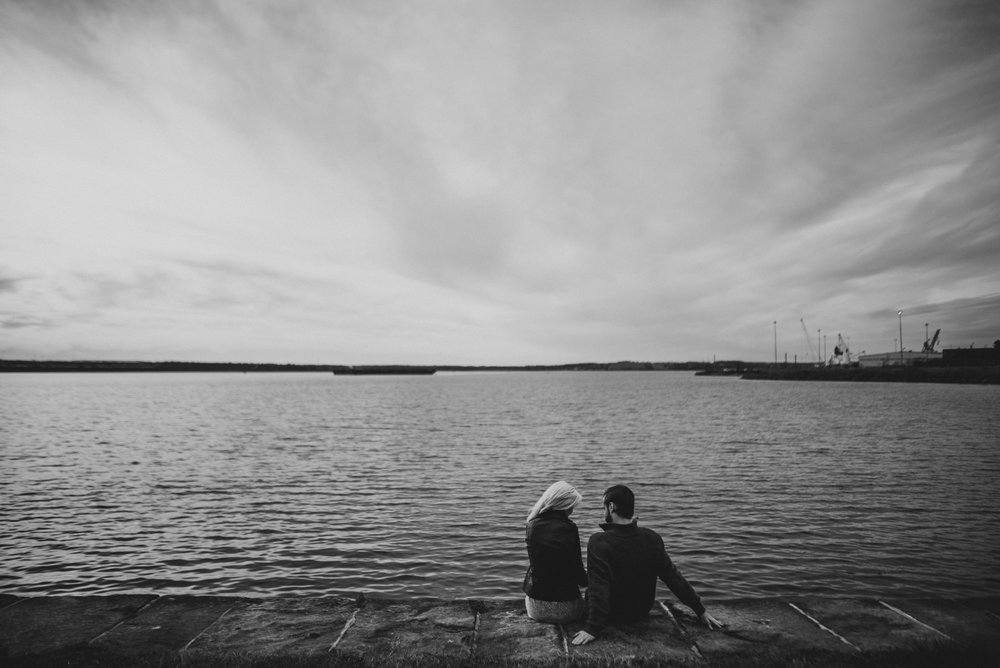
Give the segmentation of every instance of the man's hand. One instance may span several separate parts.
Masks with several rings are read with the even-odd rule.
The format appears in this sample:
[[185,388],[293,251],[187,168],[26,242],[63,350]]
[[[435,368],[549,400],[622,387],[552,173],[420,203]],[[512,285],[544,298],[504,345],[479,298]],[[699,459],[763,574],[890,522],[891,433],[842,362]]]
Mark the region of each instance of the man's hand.
[[698,617],[699,621],[701,622],[711,630],[721,629],[724,625],[722,623],[713,617],[706,611]]
[[572,645],[583,645],[588,643],[596,639],[595,637],[584,630],[580,630],[574,637],[572,641]]

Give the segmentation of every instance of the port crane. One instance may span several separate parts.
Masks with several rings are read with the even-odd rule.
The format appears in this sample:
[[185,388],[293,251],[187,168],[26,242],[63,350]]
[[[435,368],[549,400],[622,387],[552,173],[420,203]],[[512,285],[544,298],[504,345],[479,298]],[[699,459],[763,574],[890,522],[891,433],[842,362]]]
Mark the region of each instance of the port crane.
[[838,332],[837,339],[837,343],[834,349],[834,355],[829,362],[830,364],[845,365],[850,365],[852,362],[850,349],[845,343],[842,335]]
[[924,342],[922,352],[926,353],[935,352],[934,349],[938,342],[941,329],[937,329],[932,337]]
[[819,352],[814,350],[812,346],[812,342],[810,334],[802,318],[800,318],[800,323],[802,327],[806,340],[807,344],[807,348],[810,354],[811,358],[816,358],[814,359],[819,360]]

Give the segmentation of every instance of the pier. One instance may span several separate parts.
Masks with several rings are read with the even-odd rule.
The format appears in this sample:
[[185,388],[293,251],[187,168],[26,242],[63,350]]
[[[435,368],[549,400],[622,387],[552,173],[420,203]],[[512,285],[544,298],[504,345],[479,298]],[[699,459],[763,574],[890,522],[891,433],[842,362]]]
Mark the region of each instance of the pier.
[[644,622],[607,630],[597,642],[575,647],[570,641],[581,624],[555,625],[528,620],[521,600],[397,600],[340,597],[252,598],[130,594],[126,595],[21,597],[0,594],[0,663],[7,666],[637,666],[666,665],[693,666],[1000,666],[1000,598],[907,600],[816,598],[707,601],[711,613],[726,625],[722,631],[710,631],[700,625],[690,612],[668,600],[660,601]]

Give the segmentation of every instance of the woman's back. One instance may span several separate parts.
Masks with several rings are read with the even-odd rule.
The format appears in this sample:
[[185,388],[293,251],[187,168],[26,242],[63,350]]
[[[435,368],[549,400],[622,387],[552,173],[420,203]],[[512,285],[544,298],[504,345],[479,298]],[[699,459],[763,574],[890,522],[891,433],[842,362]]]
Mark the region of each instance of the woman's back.
[[569,518],[565,511],[549,509],[528,522],[526,528],[526,542],[530,565],[525,578],[524,591],[531,598],[550,601],[570,601],[580,597],[578,587],[585,587],[587,583],[586,572],[583,566],[578,528]]

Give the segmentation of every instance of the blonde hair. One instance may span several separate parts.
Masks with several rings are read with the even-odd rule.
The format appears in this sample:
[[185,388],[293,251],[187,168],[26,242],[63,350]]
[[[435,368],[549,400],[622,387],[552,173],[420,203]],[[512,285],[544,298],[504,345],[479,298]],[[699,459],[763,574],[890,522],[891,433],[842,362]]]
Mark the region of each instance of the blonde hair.
[[527,521],[530,521],[548,510],[568,510],[573,508],[581,502],[582,496],[573,486],[563,480],[552,484],[541,496],[532,508],[527,517]]

